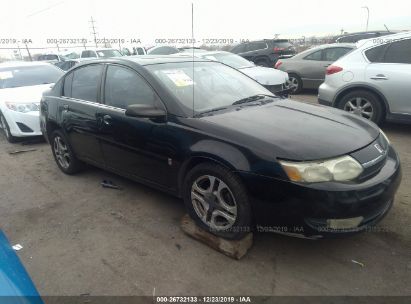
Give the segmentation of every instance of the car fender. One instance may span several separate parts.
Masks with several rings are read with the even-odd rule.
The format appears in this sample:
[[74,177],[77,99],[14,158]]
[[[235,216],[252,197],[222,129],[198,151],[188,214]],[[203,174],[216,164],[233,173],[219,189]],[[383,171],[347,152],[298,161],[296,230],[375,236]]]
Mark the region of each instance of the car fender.
[[241,150],[233,145],[208,139],[204,139],[196,143],[192,146],[188,156],[181,166],[179,172],[179,192],[181,193],[182,186],[186,175],[194,166],[202,162],[213,162],[225,167],[232,171],[250,171],[250,162]]

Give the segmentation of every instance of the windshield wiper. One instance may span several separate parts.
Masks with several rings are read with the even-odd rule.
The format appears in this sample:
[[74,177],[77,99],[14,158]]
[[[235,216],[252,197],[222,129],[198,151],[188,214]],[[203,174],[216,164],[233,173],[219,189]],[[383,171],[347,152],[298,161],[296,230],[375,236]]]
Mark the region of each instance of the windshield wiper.
[[228,108],[224,106],[225,107],[218,107],[208,110],[201,112],[195,115],[194,116],[194,117],[198,117],[202,116],[206,114],[211,114],[211,113],[226,109]]
[[262,99],[269,98],[279,98],[276,96],[261,94],[257,94],[259,95],[255,95],[245,98],[241,99],[231,104],[233,105],[237,105],[252,102]]

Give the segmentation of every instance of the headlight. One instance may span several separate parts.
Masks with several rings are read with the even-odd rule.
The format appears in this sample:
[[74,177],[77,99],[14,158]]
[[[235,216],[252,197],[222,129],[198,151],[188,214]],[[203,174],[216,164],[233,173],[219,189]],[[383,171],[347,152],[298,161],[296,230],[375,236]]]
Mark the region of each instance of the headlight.
[[39,111],[40,107],[40,103],[17,103],[5,102],[6,106],[11,110],[19,112],[25,113],[33,111]]
[[308,183],[332,181],[347,181],[352,180],[359,176],[363,171],[363,167],[353,158],[349,156],[345,156],[334,159],[319,161],[299,162],[279,161],[290,179],[295,182],[304,182]]
[[388,144],[390,144],[390,141],[385,133],[380,129],[380,134],[384,137]]

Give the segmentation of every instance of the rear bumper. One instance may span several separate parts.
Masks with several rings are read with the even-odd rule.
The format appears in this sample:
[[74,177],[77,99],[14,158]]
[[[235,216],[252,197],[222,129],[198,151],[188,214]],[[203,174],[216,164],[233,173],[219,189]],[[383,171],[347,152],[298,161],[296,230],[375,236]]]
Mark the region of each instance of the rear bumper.
[[35,136],[42,135],[40,128],[39,116],[39,112],[31,112],[23,113],[15,111],[4,111],[3,114],[6,119],[10,129],[10,132],[13,136],[18,137]]
[[401,182],[401,173],[400,162],[397,154],[391,146],[385,164],[377,174],[370,179],[357,183],[339,183],[335,182],[317,183],[304,185],[276,179],[248,174],[242,174],[242,178],[247,186],[251,197],[256,226],[258,231],[267,232],[274,232],[293,236],[311,238],[323,238],[345,236],[364,231],[373,231],[373,226],[381,220],[389,211],[393,203],[395,194]]

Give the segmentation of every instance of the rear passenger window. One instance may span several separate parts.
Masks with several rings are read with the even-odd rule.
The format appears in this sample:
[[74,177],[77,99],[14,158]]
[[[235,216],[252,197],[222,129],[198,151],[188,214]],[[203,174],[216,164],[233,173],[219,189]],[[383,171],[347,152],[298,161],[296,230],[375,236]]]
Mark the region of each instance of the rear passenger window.
[[303,58],[306,60],[312,60],[321,61],[322,59],[322,52],[321,50],[310,54]]
[[98,94],[100,80],[103,66],[95,64],[79,68],[73,71],[73,76],[71,92],[71,97],[83,100],[97,102],[97,98]]
[[369,49],[365,51],[365,55],[370,62],[383,62],[383,58],[386,50],[389,45],[387,43],[386,45],[382,45]]
[[262,42],[251,42],[253,43],[249,43],[246,48],[246,51],[250,51],[261,50],[267,48],[267,47],[266,43]]
[[333,62],[337,60],[344,55],[350,51],[352,50],[349,48],[344,48],[340,47],[338,48],[329,48],[323,51],[324,57],[324,61],[331,61]]
[[407,39],[403,40],[394,42],[389,46],[385,55],[384,62],[389,63],[399,63],[410,64],[411,62],[411,39]]
[[125,109],[130,105],[137,104],[151,105],[154,106],[160,104],[157,96],[151,87],[147,84],[145,80],[135,72],[127,68],[111,65],[107,70],[104,95],[105,97],[105,104],[115,107]]

